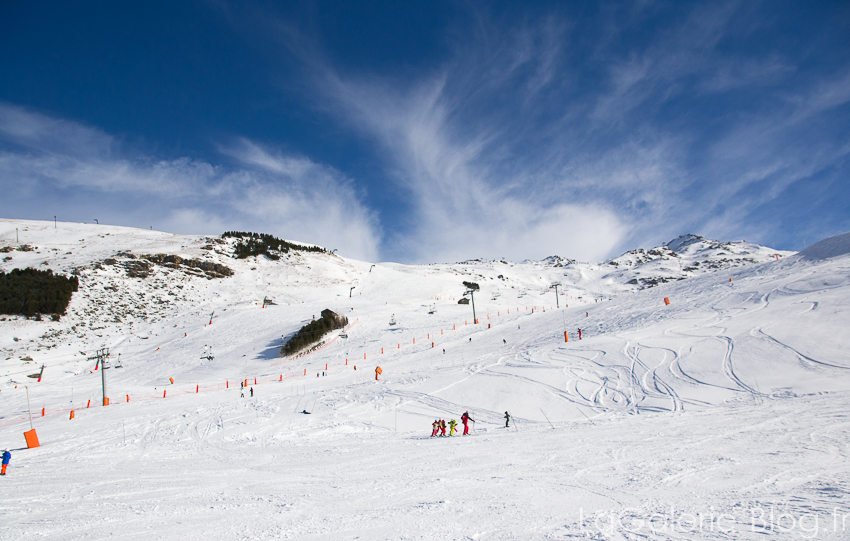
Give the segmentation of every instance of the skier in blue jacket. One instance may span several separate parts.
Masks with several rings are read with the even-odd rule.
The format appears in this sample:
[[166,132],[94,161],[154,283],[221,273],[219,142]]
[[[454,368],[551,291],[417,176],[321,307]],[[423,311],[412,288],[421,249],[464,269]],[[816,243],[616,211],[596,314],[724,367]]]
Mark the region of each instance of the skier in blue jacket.
[[11,454],[8,450],[4,450],[2,457],[2,468],[0,468],[0,475],[6,475],[6,470],[8,465],[11,458]]

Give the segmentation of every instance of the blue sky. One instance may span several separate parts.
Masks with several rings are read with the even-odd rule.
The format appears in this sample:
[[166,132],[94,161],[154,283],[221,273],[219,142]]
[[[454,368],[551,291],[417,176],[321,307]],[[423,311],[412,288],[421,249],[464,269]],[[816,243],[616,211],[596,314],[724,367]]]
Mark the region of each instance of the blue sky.
[[226,230],[251,230],[323,245],[359,259],[411,262],[453,261],[477,257],[521,259],[556,255],[598,261],[637,246],[654,246],[688,232],[725,240],[744,239],[787,250],[850,229],[850,5],[846,2],[538,2],[534,3],[428,2],[208,2],[4,2],[0,10],[0,217],[114,223],[176,232],[218,234]]

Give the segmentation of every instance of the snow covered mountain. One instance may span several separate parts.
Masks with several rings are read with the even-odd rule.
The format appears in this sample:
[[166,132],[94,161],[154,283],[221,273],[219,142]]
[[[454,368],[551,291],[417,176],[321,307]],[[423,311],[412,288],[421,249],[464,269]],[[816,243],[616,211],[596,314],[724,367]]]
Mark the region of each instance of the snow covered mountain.
[[705,273],[757,263],[763,263],[793,254],[793,252],[773,250],[763,246],[742,241],[732,242],[723,242],[706,239],[700,236],[689,234],[679,237],[661,246],[650,249],[636,249],[601,264],[584,264],[554,256],[546,259],[544,263],[554,266],[575,267],[579,268],[581,272],[567,275],[575,279],[591,274],[603,282],[622,284],[628,286],[623,290],[639,290],[676,280],[680,280]]
[[[292,251],[278,261],[262,256],[236,260],[233,252],[236,239],[205,236],[185,236],[106,225],[41,222],[2,220],[0,224],[0,248],[4,254],[0,270],[30,267],[77,275],[82,282],[62,323],[33,324],[8,316],[20,330],[14,342],[0,341],[0,356],[9,362],[26,357],[32,365],[56,356],[32,355],[47,352],[74,357],[88,356],[92,350],[106,345],[112,337],[120,336],[130,340],[139,326],[168,320],[186,313],[207,314],[246,304],[254,306],[268,297],[287,304],[326,297],[327,289],[336,289],[331,298],[337,304],[340,295],[364,281],[363,270],[369,265],[330,254]],[[455,264],[415,265],[381,264],[381,268],[408,275],[421,273],[443,284],[424,300],[457,299],[465,289],[458,277],[481,281],[482,291],[478,305],[488,307],[514,301],[534,305],[555,304],[552,283],[559,283],[564,304],[596,300],[707,272],[784,257],[790,254],[743,242],[723,243],[688,234],[658,248],[634,250],[603,263],[580,263],[554,255],[542,261],[513,262],[472,260]],[[13,368],[3,366],[7,375]]]
[[[178,235],[102,225],[0,220],[2,270],[28,266],[78,274],[81,286],[61,321],[36,321],[0,315],[0,447],[13,448],[13,461],[2,485],[16,497],[4,499],[0,538],[88,539],[101,537],[208,539],[258,538],[339,539],[765,539],[846,539],[850,529],[847,408],[850,404],[850,318],[850,234],[824,240],[795,255],[741,242],[723,243],[689,235],[650,250],[636,250],[602,263],[582,263],[555,256],[539,262],[479,261],[424,265],[361,262],[326,253],[291,251],[276,261],[263,256],[235,259],[233,239]],[[328,336],[323,346],[307,356],[279,357],[281,341],[327,308],[349,318],[349,326]],[[428,438],[433,419],[457,419],[467,409],[474,420],[472,437]],[[107,370],[110,407],[101,407],[101,372],[90,357],[105,346],[124,368]],[[30,427],[28,404],[42,447],[24,450],[22,432]],[[465,281],[478,283],[473,305],[459,305]],[[514,420],[504,429],[506,410]]]

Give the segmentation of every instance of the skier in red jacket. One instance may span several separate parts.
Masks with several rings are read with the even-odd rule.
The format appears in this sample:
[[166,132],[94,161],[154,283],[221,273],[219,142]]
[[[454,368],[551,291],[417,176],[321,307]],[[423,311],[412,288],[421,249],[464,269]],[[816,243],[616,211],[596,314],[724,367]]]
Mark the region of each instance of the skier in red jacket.
[[446,424],[445,420],[440,420],[440,425],[439,425],[441,433],[440,436],[446,436]]
[[431,437],[433,437],[437,436],[439,429],[439,423],[436,419],[432,424],[432,432]]
[[467,411],[461,416],[461,420],[464,426],[464,430],[463,435],[468,435],[469,429],[468,422],[470,421],[474,423],[475,421],[469,417],[469,412]]

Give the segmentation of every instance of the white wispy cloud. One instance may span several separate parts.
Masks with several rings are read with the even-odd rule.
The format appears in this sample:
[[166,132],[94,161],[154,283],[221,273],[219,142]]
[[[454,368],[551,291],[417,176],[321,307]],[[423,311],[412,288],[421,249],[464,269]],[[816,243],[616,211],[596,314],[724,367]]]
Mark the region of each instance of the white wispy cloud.
[[[187,158],[160,160],[150,157],[127,157],[128,152],[111,136],[97,129],[8,105],[0,105],[0,185],[7,196],[0,208],[6,216],[24,212],[28,218],[43,213],[85,216],[81,220],[91,220],[92,201],[97,201],[100,220],[144,226],[154,221],[158,228],[180,233],[220,233],[226,230],[250,230],[268,232],[291,239],[340,249],[341,253],[368,260],[377,259],[381,231],[375,216],[362,202],[350,179],[338,171],[305,158],[280,154],[243,139],[232,146],[220,148],[232,163],[225,165]],[[54,201],[50,195],[61,193]]]

